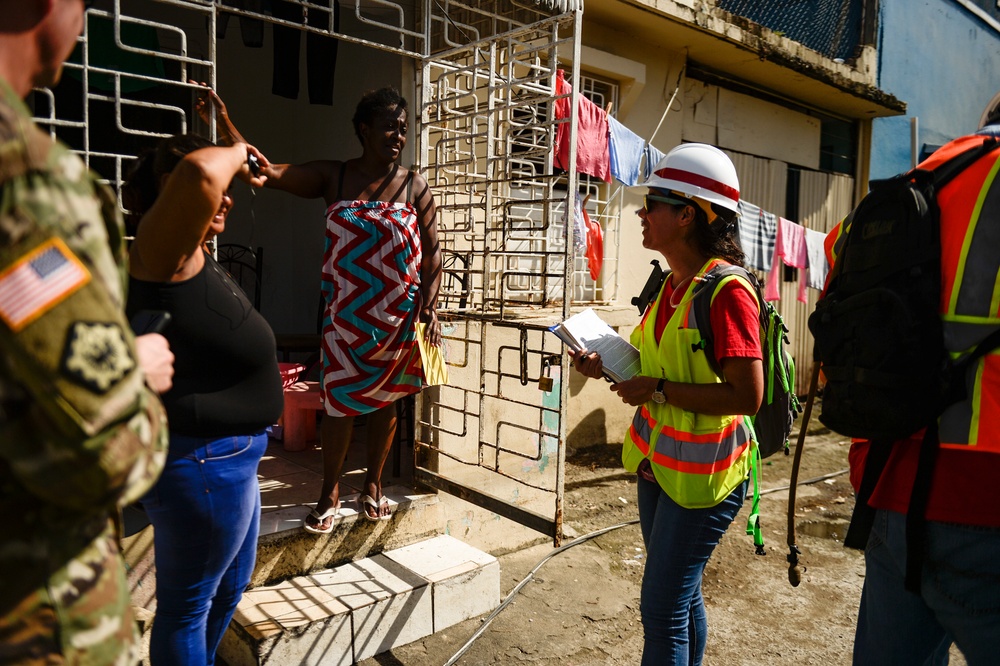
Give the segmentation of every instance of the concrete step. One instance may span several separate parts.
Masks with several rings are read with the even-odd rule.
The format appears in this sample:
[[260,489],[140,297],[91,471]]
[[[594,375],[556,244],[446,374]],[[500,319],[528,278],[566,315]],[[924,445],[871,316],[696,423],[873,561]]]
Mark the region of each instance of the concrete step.
[[405,486],[393,485],[382,488],[390,503],[392,514],[391,520],[371,521],[362,514],[358,492],[341,498],[341,514],[335,519],[332,533],[318,536],[301,528],[312,507],[299,505],[262,514],[256,564],[250,587],[255,588],[332,567],[440,534],[443,530],[444,518],[437,495],[417,493]]
[[[371,521],[361,515],[357,492],[342,499],[342,510],[330,534],[318,535],[302,530],[302,524],[312,507],[305,505],[295,505],[262,513],[255,568],[251,580],[250,588],[263,586],[367,557],[387,549],[397,548],[440,534],[444,524],[441,503],[436,495],[415,493],[412,488],[393,484],[382,489],[392,508],[392,519],[383,521]],[[155,558],[153,544],[153,529],[151,525],[122,541],[123,551],[128,567],[128,577],[133,606],[155,611]]]
[[245,593],[218,653],[229,666],[257,666],[265,664],[343,665],[355,663],[495,609],[500,601],[499,563],[494,557],[449,536],[439,535],[419,542],[275,584],[258,587]]

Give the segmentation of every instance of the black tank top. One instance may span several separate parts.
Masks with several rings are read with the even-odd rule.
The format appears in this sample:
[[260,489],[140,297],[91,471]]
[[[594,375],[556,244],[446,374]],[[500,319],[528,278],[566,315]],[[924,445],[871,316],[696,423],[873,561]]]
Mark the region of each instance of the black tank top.
[[283,409],[283,391],[277,363],[275,339],[269,324],[252,306],[242,290],[207,253],[205,268],[189,280],[173,283],[154,283],[131,278],[126,311],[129,317],[144,309],[169,311],[173,318],[163,333],[175,356],[173,387],[162,398],[167,411],[170,432],[189,436],[210,437],[253,434],[276,422]]

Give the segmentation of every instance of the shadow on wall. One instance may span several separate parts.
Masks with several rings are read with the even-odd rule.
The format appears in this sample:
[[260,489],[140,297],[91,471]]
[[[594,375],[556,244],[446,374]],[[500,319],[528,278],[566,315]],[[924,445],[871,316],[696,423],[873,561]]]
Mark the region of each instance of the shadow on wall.
[[602,446],[609,442],[606,424],[607,415],[604,409],[595,409],[587,414],[567,435],[567,457],[573,456],[577,449],[586,449],[595,445]]

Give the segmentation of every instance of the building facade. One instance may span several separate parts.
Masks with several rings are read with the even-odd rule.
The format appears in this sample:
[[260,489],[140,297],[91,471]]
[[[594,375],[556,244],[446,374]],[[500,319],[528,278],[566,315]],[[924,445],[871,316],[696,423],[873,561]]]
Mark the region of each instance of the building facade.
[[[775,12],[747,0],[258,0],[98,0],[87,13],[86,32],[59,88],[36,93],[32,102],[36,115],[114,185],[120,184],[135,155],[169,133],[193,131],[214,135],[193,113],[198,87],[189,80],[208,82],[219,91],[240,131],[275,163],[350,158],[360,153],[350,120],[359,97],[368,89],[393,84],[410,100],[410,137],[402,162],[423,171],[435,194],[445,267],[440,305],[452,382],[421,393],[413,431],[416,482],[449,492],[559,540],[561,533],[563,467],[567,447],[618,441],[631,416],[607,387],[571,376],[560,343],[546,328],[584,307],[596,307],[609,322],[627,332],[639,317],[630,302],[645,282],[654,254],[641,249],[637,212],[642,192],[553,166],[552,153],[560,125],[568,124],[570,145],[575,145],[577,116],[556,117],[558,70],[572,86],[662,153],[687,140],[716,144],[731,155],[739,172],[743,198],[774,214],[823,232],[851,209],[867,183],[873,119],[898,116],[907,109],[899,97],[879,88],[876,0],[813,0],[796,4],[796,11]],[[280,337],[315,335],[325,226],[323,204],[265,190],[254,194],[237,183],[235,207],[222,242],[266,249],[258,283],[260,309]],[[595,279],[570,232],[577,196],[604,232],[603,267]],[[812,358],[804,320],[813,303],[795,304],[795,276],[782,274],[782,309],[789,323],[802,376]]]
[[906,113],[899,116],[875,119],[872,130],[871,178],[884,178],[906,171],[935,149],[953,139],[975,130],[986,105],[1000,90],[1000,8],[989,0],[881,0],[878,39],[879,67],[878,87],[907,102]]

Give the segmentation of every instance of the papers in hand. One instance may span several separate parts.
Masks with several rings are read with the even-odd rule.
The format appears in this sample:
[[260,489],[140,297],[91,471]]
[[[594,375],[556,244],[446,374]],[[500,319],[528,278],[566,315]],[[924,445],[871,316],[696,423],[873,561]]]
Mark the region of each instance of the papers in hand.
[[585,350],[598,353],[601,358],[605,375],[616,383],[632,378],[640,372],[641,368],[639,351],[625,340],[597,315],[593,309],[589,308],[548,329],[574,351]]
[[442,347],[429,344],[425,339],[426,327],[424,323],[416,322],[416,338],[424,374],[424,386],[444,385],[449,383],[448,367],[445,362]]

